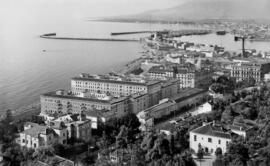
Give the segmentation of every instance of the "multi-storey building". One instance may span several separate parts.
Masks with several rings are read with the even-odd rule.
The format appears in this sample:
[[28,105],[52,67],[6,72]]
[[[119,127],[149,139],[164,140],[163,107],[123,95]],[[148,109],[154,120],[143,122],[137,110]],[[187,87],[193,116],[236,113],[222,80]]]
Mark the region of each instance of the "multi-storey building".
[[270,71],[270,63],[261,64],[251,63],[244,63],[238,62],[240,63],[235,63],[231,64],[231,73],[230,71],[231,77],[237,78],[236,79],[237,83],[239,81],[247,80],[252,78],[255,79],[256,83],[263,81],[264,75]]
[[170,79],[162,82],[161,91],[161,99],[174,97],[174,96],[178,94],[179,90],[180,90],[179,85],[180,84],[178,79]]
[[77,94],[86,91],[96,93],[102,93],[109,94],[109,95],[117,97],[122,96],[127,96],[138,93],[147,93],[149,96],[149,105],[152,106],[152,105],[157,104],[160,99],[161,81],[147,81],[140,78],[127,78],[108,76],[91,76],[87,74],[81,74],[80,77],[76,77],[71,79],[71,85],[72,93]]
[[132,112],[136,114],[141,111],[146,109],[149,108],[149,97],[147,93],[136,93],[138,94],[134,94],[130,96],[130,108]]
[[82,140],[88,142],[91,138],[91,129],[92,127],[91,120],[85,118],[87,117],[83,114],[68,114],[58,118],[51,122],[49,123],[62,122],[67,126],[68,135],[68,139],[77,139]]
[[121,116],[127,112],[128,110],[128,98],[124,97],[116,98],[111,98],[107,100],[103,99],[91,98],[83,97],[79,97],[71,93],[62,90],[58,90],[60,91],[46,93],[40,96],[41,104],[41,115],[63,114],[70,113],[80,113],[83,111],[88,111],[93,109],[102,110],[108,110],[112,112],[117,116]]
[[157,119],[170,114],[175,111],[176,111],[177,107],[175,101],[166,99],[162,99],[159,104],[153,106],[142,111],[137,114],[137,116],[141,124],[140,128],[142,129],[140,130],[151,130],[151,127],[153,127],[153,123],[151,123],[155,120],[153,119]]
[[24,127],[24,131],[20,133],[20,138],[18,143],[22,146],[24,146],[28,148],[32,148],[35,149],[42,146],[48,146],[53,144],[56,143],[66,144],[67,142],[67,127],[62,123],[58,123],[51,126],[44,126],[34,123],[28,123],[30,122],[26,123]]
[[175,78],[179,80],[179,87],[182,88],[194,88],[195,86],[195,70],[189,68],[183,67],[172,67],[158,66],[154,66],[148,71],[150,79],[165,80],[169,78]]
[[81,76],[72,78],[71,83],[71,89],[73,93],[77,93],[87,91],[97,93],[102,93],[109,94],[112,96],[128,96],[136,93],[143,92],[147,93],[151,92],[151,89],[158,85],[159,81],[146,81],[141,79],[116,77],[104,75],[96,75],[92,76],[87,74],[81,74],[79,75]]

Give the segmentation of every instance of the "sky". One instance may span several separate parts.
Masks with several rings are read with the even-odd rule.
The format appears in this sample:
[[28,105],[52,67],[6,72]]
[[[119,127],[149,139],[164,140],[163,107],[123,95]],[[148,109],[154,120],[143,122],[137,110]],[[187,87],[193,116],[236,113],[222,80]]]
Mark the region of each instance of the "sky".
[[41,12],[45,11],[50,12],[56,12],[56,15],[64,14],[68,16],[79,17],[95,17],[110,16],[121,15],[134,14],[150,10],[159,9],[163,9],[172,7],[181,4],[184,0],[0,0],[0,14],[8,16],[19,14],[36,13],[37,15]]

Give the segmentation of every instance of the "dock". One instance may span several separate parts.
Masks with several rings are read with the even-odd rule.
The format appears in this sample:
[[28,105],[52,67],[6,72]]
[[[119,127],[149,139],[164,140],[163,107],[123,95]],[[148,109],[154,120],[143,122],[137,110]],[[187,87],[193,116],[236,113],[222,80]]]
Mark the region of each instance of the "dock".
[[113,32],[112,31],[111,36],[122,35],[136,34],[145,33],[152,33],[155,31],[134,31],[132,32]]
[[50,39],[66,40],[76,40],[91,41],[108,41],[123,42],[137,42],[140,40],[138,39],[124,39],[108,38],[89,38],[73,37],[60,37],[56,36],[56,33],[48,33],[50,34],[46,34],[40,35],[41,38]]

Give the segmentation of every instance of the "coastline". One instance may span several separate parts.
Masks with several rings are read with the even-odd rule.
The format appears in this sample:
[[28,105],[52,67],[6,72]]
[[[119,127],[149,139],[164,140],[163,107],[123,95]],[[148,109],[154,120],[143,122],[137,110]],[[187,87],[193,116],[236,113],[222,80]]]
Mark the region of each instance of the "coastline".
[[31,104],[26,106],[23,106],[17,109],[12,111],[14,120],[17,121],[21,119],[28,118],[29,118],[33,115],[38,115],[40,112],[41,107],[40,102],[41,101],[36,101]]

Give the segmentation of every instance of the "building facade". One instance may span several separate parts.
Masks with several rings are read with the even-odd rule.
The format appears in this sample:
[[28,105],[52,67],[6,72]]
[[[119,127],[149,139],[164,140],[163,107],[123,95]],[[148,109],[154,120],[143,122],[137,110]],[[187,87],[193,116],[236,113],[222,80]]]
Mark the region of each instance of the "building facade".
[[92,137],[92,127],[91,120],[87,119],[85,115],[83,114],[67,114],[69,115],[65,115],[58,118],[53,121],[52,122],[52,123],[59,122],[63,122],[67,127],[67,135],[68,139],[73,139],[82,140],[86,142],[90,141],[90,140]]
[[205,153],[209,154],[214,155],[217,148],[221,148],[223,153],[225,153],[227,149],[228,144],[231,142],[231,135],[230,133],[223,130],[222,127],[213,123],[207,123],[209,124],[204,124],[204,125],[191,131],[190,132],[190,148],[196,153],[198,150],[200,145],[202,149],[203,149]]
[[40,99],[41,103],[41,115],[59,114],[74,113],[80,113],[83,111],[87,111],[95,109],[100,110],[109,110],[115,114],[116,116],[120,116],[124,114],[128,111],[128,98],[124,97],[117,98],[113,98],[108,100],[103,100],[92,98],[78,97],[72,94],[69,94],[64,91],[60,90],[61,91],[51,92],[41,95]]
[[260,64],[244,62],[245,63],[240,62],[239,63],[235,63],[231,64],[231,71],[230,73],[231,77],[236,78],[237,83],[239,81],[247,80],[253,78],[256,82],[257,83],[263,81],[264,77],[264,75],[270,71],[270,64],[268,63],[264,64]]
[[35,149],[42,146],[47,146],[51,145],[55,143],[59,143],[66,144],[67,142],[67,130],[66,126],[62,125],[58,126],[60,127],[52,126],[53,127],[44,126],[34,123],[26,123],[24,127],[24,131],[20,133],[20,138],[18,144],[19,142],[20,146],[24,146],[28,148],[32,148]]
[[158,86],[157,81],[153,81],[149,82],[146,81],[141,79],[131,78],[126,78],[100,75],[96,75],[92,76],[87,74],[82,74],[78,77],[76,77],[72,78],[71,83],[71,89],[73,93],[77,93],[86,91],[90,92],[101,93],[109,94],[112,96],[128,96],[132,94],[138,93],[140,92],[149,93],[149,89],[153,88],[153,86]]
[[179,80],[179,88],[194,88],[195,86],[195,71],[192,69],[187,68],[183,67],[173,67],[157,66],[153,66],[148,72],[149,76],[151,79],[162,80],[166,80],[169,78],[174,78]]
[[149,108],[138,113],[137,116],[141,124],[140,128],[145,131],[146,130],[151,130],[150,127],[153,127],[154,123],[153,124],[154,120],[170,114],[176,111],[177,107],[176,103],[173,101],[168,99],[164,99],[160,101],[160,103]]

